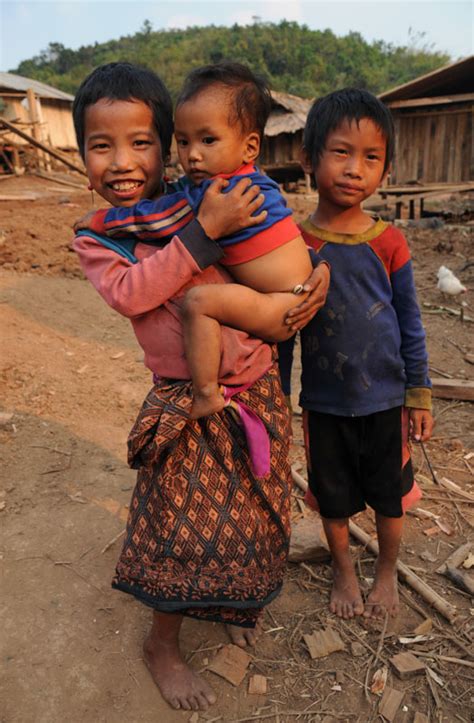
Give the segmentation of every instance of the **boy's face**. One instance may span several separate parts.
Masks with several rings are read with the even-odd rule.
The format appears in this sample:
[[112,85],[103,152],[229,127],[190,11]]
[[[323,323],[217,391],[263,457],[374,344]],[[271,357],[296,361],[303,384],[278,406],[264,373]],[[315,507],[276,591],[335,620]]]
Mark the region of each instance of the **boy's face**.
[[254,132],[245,134],[239,123],[230,124],[232,96],[224,89],[211,86],[192,98],[180,104],[176,110],[175,119],[175,134],[180,162],[187,176],[198,186],[203,180],[221,174],[230,174],[237,170],[242,164],[251,162],[258,156],[260,143],[258,133]]
[[324,148],[314,173],[319,195],[323,199],[338,207],[347,208],[359,205],[375,191],[383,179],[386,153],[386,139],[377,125],[371,119],[361,119],[358,123],[354,121],[346,121],[328,134]]
[[121,101],[104,98],[85,109],[85,164],[90,183],[95,191],[114,206],[132,206],[142,199],[152,198],[158,194],[161,187],[163,167],[161,144],[153,119],[152,111],[144,102],[136,100]]

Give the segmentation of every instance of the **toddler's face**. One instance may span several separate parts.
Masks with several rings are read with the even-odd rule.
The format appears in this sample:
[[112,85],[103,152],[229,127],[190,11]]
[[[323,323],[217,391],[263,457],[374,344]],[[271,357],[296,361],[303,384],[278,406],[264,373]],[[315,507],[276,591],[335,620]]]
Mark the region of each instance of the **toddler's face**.
[[231,124],[229,120],[231,113],[229,93],[220,88],[210,87],[177,107],[175,117],[175,134],[180,162],[187,176],[198,186],[203,180],[219,174],[230,174],[237,170],[242,164],[251,162],[257,157],[259,150],[259,137],[256,132],[245,134],[238,122]]
[[354,121],[345,121],[328,135],[325,146],[314,173],[320,197],[325,199],[340,207],[348,208],[357,205],[374,193],[384,177],[384,168],[386,153],[386,138],[376,124],[371,119],[361,119],[358,123]]
[[88,107],[85,114],[85,164],[90,183],[94,190],[114,206],[131,206],[143,199],[149,199],[159,194],[161,186],[163,169],[161,143],[153,121],[152,111],[144,102],[136,100],[125,101],[102,98],[96,103]]

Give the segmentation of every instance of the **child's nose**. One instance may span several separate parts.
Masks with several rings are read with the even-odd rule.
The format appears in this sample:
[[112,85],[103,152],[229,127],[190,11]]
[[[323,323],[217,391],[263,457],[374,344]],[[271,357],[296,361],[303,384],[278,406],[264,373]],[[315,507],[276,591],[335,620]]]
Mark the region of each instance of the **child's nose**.
[[356,177],[361,177],[362,173],[362,159],[356,156],[352,156],[348,158],[346,166],[346,172],[350,175]]
[[188,156],[190,161],[196,161],[201,159],[201,155],[200,149],[198,144],[191,144],[189,145]]
[[129,170],[133,167],[133,163],[130,151],[124,148],[116,149],[112,160],[111,165],[112,170],[121,171],[121,172]]

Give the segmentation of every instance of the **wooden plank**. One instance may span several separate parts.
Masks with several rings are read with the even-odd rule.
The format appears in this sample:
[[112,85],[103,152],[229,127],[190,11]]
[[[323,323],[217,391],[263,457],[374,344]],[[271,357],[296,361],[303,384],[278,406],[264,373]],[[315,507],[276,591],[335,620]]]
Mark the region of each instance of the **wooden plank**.
[[334,652],[345,650],[344,644],[338,633],[332,627],[328,627],[322,630],[315,631],[310,635],[303,635],[303,638],[308,648],[311,658],[315,659],[327,656]]
[[424,106],[431,106],[445,104],[457,103],[467,101],[474,100],[474,93],[466,93],[468,94],[451,95],[447,96],[429,97],[412,99],[393,101],[386,103],[390,108],[404,108]]
[[388,686],[386,686],[382,699],[379,705],[378,711],[381,716],[391,723],[393,722],[404,697],[404,693]]
[[24,193],[25,194],[5,195],[0,195],[0,202],[7,201],[36,201],[38,197],[36,194],[32,194]]
[[474,382],[469,380],[457,379],[432,378],[432,395],[437,398],[448,399],[456,399],[464,401],[474,401]]
[[389,659],[389,661],[400,679],[404,680],[416,675],[424,673],[426,667],[424,663],[416,658],[411,652],[402,652]]
[[215,656],[208,666],[209,670],[229,681],[232,685],[237,686],[241,683],[245,676],[249,665],[252,659],[244,650],[234,644],[229,644],[222,647]]

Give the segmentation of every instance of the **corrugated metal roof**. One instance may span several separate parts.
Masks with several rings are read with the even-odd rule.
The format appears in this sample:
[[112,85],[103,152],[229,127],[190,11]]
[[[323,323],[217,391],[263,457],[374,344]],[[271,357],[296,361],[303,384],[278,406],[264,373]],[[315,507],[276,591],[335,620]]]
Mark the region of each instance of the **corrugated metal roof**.
[[2,72],[0,72],[0,92],[6,89],[19,92],[23,91],[25,92],[31,87],[40,98],[49,98],[73,102],[74,96],[57,89],[53,87],[35,80],[14,74]]
[[437,96],[463,94],[474,92],[474,55],[473,55],[419,77],[409,82],[391,89],[379,95],[379,98],[385,102]]

